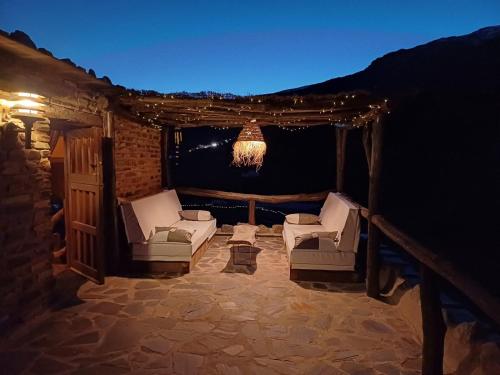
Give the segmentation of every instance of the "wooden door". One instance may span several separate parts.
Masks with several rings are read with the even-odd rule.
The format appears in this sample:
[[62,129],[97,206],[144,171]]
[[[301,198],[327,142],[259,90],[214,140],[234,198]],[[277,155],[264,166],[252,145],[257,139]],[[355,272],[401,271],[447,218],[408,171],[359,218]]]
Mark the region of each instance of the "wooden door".
[[65,164],[67,187],[65,212],[67,232],[67,245],[68,263],[71,269],[95,282],[104,283],[104,267],[102,221],[103,204],[102,199],[102,151],[101,136],[102,130],[98,128],[87,128],[85,129],[77,129],[66,132],[66,153]]

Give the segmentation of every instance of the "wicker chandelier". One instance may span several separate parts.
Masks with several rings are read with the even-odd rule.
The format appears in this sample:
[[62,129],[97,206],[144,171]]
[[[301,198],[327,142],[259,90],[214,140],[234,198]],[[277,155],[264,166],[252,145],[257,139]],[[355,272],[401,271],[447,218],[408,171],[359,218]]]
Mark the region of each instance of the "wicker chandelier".
[[233,165],[238,166],[255,166],[257,170],[261,168],[263,163],[263,159],[266,152],[267,147],[262,134],[260,127],[256,124],[256,120],[251,120],[248,124],[244,125],[236,141],[233,145]]

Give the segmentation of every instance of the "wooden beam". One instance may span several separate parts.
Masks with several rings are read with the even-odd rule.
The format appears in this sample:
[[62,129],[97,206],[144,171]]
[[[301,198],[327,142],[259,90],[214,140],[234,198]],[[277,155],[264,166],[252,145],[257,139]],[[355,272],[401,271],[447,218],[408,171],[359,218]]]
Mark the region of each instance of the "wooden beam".
[[422,319],[423,338],[422,359],[422,375],[443,375],[443,370],[444,339],[445,337],[446,327],[444,322],[440,297],[440,290],[438,280],[435,273],[425,265],[421,264],[420,271],[421,278],[420,289],[420,295]]
[[86,112],[81,111],[75,108],[70,108],[62,106],[56,105],[49,105],[46,112],[47,117],[50,119],[51,123],[55,122],[59,122],[61,124],[66,124],[70,126],[74,126],[76,125],[90,127],[90,126],[97,127],[102,127],[102,116],[98,114]]
[[367,278],[366,283],[367,291],[367,295],[374,298],[378,298],[380,294],[379,276],[380,268],[379,252],[380,240],[380,230],[375,226],[371,220],[372,215],[379,214],[380,208],[380,195],[381,181],[382,159],[383,129],[383,118],[381,114],[372,125],[372,132],[371,163],[369,171],[369,208],[367,255]]
[[306,202],[321,201],[325,200],[329,192],[330,191],[325,191],[317,193],[303,194],[277,195],[264,195],[248,194],[205,189],[181,187],[176,189],[177,193],[187,195],[202,197],[221,199],[241,201],[247,201],[254,200],[255,202],[270,203],[276,204],[280,203],[297,202]]
[[426,266],[445,280],[449,282],[468,298],[489,318],[500,328],[500,300],[479,284],[474,280],[462,272],[448,260],[427,248],[408,235],[397,228],[380,215],[375,215],[371,217],[371,222],[385,234],[390,239],[400,246],[418,261]]
[[252,225],[255,225],[256,222],[255,217],[256,201],[252,199],[251,198],[248,202],[248,223]]
[[336,186],[337,192],[344,193],[345,171],[346,146],[348,130],[344,128],[335,128],[336,140]]

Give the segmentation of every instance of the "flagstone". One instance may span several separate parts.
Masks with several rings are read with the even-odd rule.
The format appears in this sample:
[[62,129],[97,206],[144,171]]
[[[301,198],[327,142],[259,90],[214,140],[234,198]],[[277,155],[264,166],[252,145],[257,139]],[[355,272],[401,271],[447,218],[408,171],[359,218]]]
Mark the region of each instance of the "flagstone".
[[195,374],[199,372],[199,368],[203,365],[203,356],[198,355],[190,353],[175,353],[173,357],[174,369],[175,372],[180,375],[188,375]]
[[144,305],[140,302],[134,302],[136,303],[132,303],[125,306],[122,311],[128,314],[133,316],[137,316],[141,314],[145,311]]
[[69,365],[51,358],[46,357],[42,357],[37,359],[31,368],[29,372],[36,374],[52,374],[59,373],[70,370],[74,367]]
[[107,333],[99,349],[101,353],[123,350],[136,346],[141,338],[149,331],[145,329],[144,325],[134,320],[120,320],[113,325]]
[[242,345],[232,345],[226,348],[222,349],[222,351],[230,355],[234,356],[240,353],[244,350],[244,346]]
[[84,345],[89,344],[93,344],[99,341],[99,333],[98,331],[94,331],[88,333],[82,334],[66,342],[65,345],[72,346]]
[[[108,277],[104,286],[98,287],[86,282],[78,293],[83,299],[82,303],[55,312],[47,319],[10,343],[16,351],[8,357],[23,361],[21,365],[7,367],[9,375],[16,374],[32,367],[37,361],[48,367],[61,365],[70,366],[64,373],[87,374],[180,374],[296,374],[406,374],[418,374],[421,365],[420,344],[413,339],[409,328],[392,307],[366,297],[363,284],[293,282],[288,279],[289,269],[281,238],[258,239],[261,250],[255,274],[223,273],[230,256],[224,237],[215,237],[199,266],[184,276],[165,279],[147,279]],[[5,356],[0,356],[0,361],[5,361]]]
[[157,300],[157,299],[161,300],[166,298],[168,294],[168,291],[161,289],[146,289],[142,290],[137,290],[135,293],[133,298],[136,300],[149,300],[153,299]]
[[161,286],[160,282],[156,281],[140,281],[136,283],[135,288],[136,289],[146,289],[157,288]]
[[102,314],[113,315],[117,314],[123,307],[123,305],[118,304],[111,302],[104,301],[97,304],[88,309],[89,312],[100,313]]
[[226,364],[222,364],[220,363],[216,365],[217,372],[222,375],[239,375],[243,374],[241,370],[238,367],[234,366],[230,366]]

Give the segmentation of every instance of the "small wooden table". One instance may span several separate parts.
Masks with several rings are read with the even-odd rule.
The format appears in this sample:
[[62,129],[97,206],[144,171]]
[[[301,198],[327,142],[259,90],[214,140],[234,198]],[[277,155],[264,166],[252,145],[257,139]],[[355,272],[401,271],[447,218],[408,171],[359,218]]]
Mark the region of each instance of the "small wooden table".
[[252,225],[246,224],[243,224],[234,226],[234,231],[233,236],[226,243],[234,246],[231,247],[231,255],[233,260],[233,264],[238,265],[252,265],[254,262],[254,256],[257,253],[254,251],[254,247],[256,240],[256,235],[257,227]]

